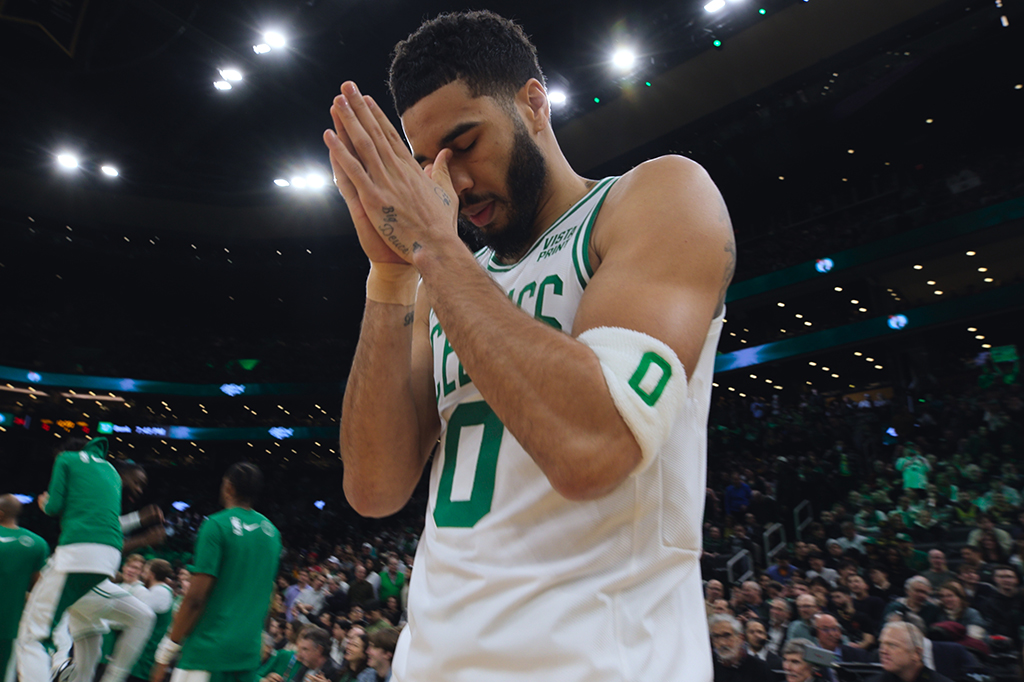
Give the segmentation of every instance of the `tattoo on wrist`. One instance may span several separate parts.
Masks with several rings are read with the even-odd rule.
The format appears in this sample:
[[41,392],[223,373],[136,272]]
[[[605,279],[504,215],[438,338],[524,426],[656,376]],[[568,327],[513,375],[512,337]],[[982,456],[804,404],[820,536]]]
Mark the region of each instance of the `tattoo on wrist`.
[[403,326],[408,326],[412,324],[414,320],[414,311],[410,311],[410,312],[406,314],[404,318],[404,322]]
[[451,201],[449,197],[445,191],[440,187],[435,187],[434,190],[435,194],[441,199],[445,206],[451,206]]

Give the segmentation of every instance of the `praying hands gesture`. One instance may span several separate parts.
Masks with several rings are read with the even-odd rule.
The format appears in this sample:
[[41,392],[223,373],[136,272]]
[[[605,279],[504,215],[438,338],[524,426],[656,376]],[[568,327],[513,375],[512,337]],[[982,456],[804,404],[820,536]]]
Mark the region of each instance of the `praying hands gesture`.
[[411,264],[414,255],[436,238],[457,238],[456,224],[458,201],[452,186],[447,165],[452,153],[449,149],[441,149],[433,163],[421,168],[390,121],[371,97],[361,95],[355,84],[350,81],[342,85],[342,94],[335,98],[330,112],[336,129],[324,131],[324,141],[328,148],[336,183],[349,208],[362,248],[372,263]]

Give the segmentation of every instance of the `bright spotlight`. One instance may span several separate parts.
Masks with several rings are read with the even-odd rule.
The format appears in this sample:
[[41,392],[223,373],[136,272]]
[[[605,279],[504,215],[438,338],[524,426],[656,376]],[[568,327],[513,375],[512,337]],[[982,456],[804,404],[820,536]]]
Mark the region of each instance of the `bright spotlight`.
[[253,46],[253,51],[257,54],[264,54],[272,50],[271,46],[265,43],[261,43]]
[[565,103],[567,99],[567,96],[565,92],[561,90],[552,90],[548,96],[549,102],[554,105],[560,105]]
[[290,185],[289,181],[285,179],[281,178],[278,178],[274,180],[274,184],[280,187],[286,187]]
[[234,82],[241,81],[243,77],[241,72],[239,70],[232,68],[228,68],[224,69],[220,69],[219,72],[223,79]]
[[634,66],[636,59],[636,55],[632,50],[625,48],[619,48],[612,54],[612,63],[617,69],[625,71],[630,69]]
[[232,89],[231,85],[228,81],[224,80],[214,81],[213,85],[216,89],[222,91],[226,91]]
[[106,175],[110,177],[116,177],[120,174],[116,167],[109,165],[102,165],[101,168],[101,172]]
[[296,176],[291,179],[291,185],[297,188],[304,188],[307,186],[307,182],[305,178],[300,176]]
[[272,48],[283,48],[286,44],[286,40],[283,34],[277,31],[269,31],[264,33],[263,38],[266,44],[267,44]]
[[74,156],[68,153],[58,154],[57,159],[58,163],[64,168],[73,169],[79,167],[79,160]]
[[319,188],[324,187],[325,181],[321,175],[315,174],[310,174],[306,176],[306,182],[308,187],[313,188]]
[[705,11],[712,13],[717,12],[721,10],[725,7],[725,0],[712,0],[704,6]]

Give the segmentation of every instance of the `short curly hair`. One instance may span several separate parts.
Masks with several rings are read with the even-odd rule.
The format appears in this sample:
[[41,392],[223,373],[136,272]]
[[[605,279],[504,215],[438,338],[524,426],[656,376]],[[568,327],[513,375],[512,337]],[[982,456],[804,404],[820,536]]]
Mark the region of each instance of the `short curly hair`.
[[389,73],[389,88],[399,116],[423,98],[451,82],[461,80],[465,82],[474,98],[485,95],[508,101],[531,78],[544,82],[535,47],[518,24],[492,12],[486,10],[442,14],[425,22],[410,36],[396,45]]

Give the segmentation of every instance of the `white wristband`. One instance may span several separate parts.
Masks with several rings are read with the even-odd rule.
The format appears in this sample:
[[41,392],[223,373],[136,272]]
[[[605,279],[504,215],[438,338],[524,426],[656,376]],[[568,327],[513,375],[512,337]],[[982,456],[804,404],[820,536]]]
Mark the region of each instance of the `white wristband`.
[[141,526],[141,521],[139,511],[134,511],[120,517],[121,528],[123,533],[127,534],[135,530]]
[[169,636],[165,635],[160,642],[155,655],[155,662],[164,665],[168,665],[176,658],[182,647],[182,645],[171,640]]
[[629,428],[641,449],[642,461],[632,474],[638,474],[645,470],[668,438],[687,395],[687,380],[684,367],[671,347],[659,340],[638,331],[620,328],[602,327],[588,330],[577,339],[592,349],[598,357],[610,393],[617,410]]

